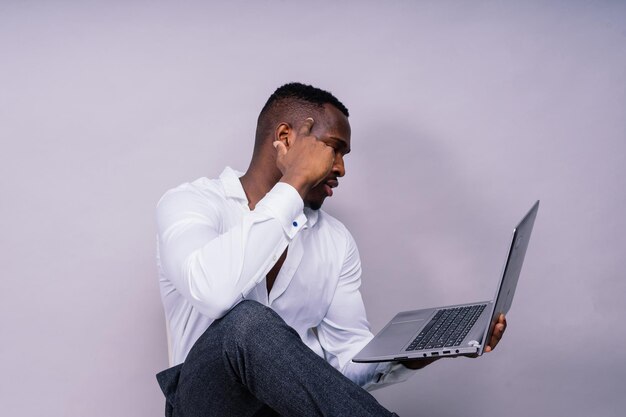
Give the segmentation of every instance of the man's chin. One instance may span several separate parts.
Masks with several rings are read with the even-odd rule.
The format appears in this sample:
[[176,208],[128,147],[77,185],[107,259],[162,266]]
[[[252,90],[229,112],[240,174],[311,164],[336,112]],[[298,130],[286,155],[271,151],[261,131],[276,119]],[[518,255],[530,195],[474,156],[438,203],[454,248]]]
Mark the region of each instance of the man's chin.
[[312,189],[310,193],[306,196],[304,200],[304,205],[312,210],[319,210],[322,206],[327,196],[326,191],[321,187],[319,186]]
[[305,207],[307,207],[312,210],[319,210],[322,206],[323,202],[319,202],[315,201],[316,202],[311,202],[305,203]]
[[319,210],[322,206],[324,202],[325,198],[322,198],[318,199],[308,199],[304,202],[304,206],[307,207],[312,210]]

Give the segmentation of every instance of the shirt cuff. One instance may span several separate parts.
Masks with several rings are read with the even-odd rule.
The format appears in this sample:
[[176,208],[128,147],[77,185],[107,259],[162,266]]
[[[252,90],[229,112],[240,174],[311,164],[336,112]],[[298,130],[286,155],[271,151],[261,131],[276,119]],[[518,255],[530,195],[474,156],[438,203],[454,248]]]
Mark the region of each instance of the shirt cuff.
[[304,204],[300,195],[294,187],[289,184],[283,182],[279,182],[256,204],[255,211],[260,210],[269,214],[280,222],[287,236],[292,239],[296,234],[305,224],[307,220],[303,212]]

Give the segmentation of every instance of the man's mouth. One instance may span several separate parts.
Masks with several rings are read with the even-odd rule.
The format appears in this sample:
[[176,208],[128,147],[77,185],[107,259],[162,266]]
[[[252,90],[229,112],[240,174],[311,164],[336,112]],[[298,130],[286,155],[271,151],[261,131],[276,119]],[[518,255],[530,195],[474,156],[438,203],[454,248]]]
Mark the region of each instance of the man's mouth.
[[327,196],[330,197],[334,194],[332,189],[337,187],[339,182],[335,179],[330,179],[323,183]]

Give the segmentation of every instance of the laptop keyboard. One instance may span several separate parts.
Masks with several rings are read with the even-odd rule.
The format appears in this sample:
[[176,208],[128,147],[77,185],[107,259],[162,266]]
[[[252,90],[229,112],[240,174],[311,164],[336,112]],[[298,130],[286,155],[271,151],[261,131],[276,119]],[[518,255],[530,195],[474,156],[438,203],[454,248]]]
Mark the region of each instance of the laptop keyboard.
[[480,315],[487,305],[485,304],[476,305],[439,310],[427,325],[410,344],[406,350],[407,351],[434,349],[445,347],[459,346],[477,320]]

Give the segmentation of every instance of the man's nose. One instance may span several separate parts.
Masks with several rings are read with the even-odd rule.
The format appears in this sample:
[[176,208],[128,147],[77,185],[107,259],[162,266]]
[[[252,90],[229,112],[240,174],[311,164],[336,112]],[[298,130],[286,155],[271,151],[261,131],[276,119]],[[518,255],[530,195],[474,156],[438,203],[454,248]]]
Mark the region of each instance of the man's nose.
[[336,152],[335,159],[333,165],[332,171],[334,172],[337,177],[343,177],[345,174],[345,169],[343,157],[342,153]]

